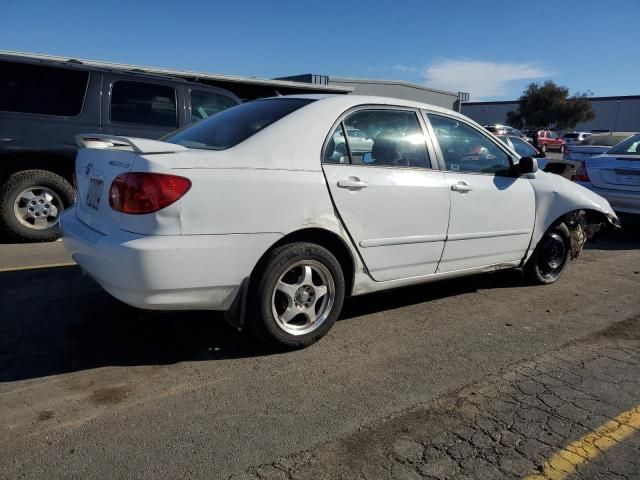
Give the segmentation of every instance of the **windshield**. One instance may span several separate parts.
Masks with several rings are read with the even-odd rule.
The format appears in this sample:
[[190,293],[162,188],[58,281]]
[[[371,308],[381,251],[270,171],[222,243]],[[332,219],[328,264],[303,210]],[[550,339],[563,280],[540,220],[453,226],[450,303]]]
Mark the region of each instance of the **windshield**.
[[611,147],[619,143],[629,137],[628,133],[621,135],[593,135],[581,141],[578,145],[581,146],[606,146]]
[[630,137],[624,141],[618,144],[611,149],[606,153],[610,154],[633,154],[637,155],[640,154],[640,134],[637,134]]
[[579,138],[580,134],[576,133],[568,133],[564,135],[563,138],[568,139],[574,139]]
[[248,102],[222,111],[193,125],[164,137],[163,141],[180,145],[190,148],[217,150],[222,150],[230,148],[238,144],[277,121],[315,100],[298,98],[272,98]]
[[521,139],[516,137],[512,137],[511,140],[513,147],[516,152],[521,157],[529,157],[536,156],[539,152],[527,142]]

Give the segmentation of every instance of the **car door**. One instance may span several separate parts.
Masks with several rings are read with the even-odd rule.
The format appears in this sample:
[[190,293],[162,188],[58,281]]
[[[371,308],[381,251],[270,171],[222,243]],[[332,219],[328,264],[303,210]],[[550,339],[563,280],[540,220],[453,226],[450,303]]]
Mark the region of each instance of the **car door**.
[[158,79],[149,80],[132,76],[109,74],[105,74],[103,78],[103,94],[102,109],[102,132],[110,134],[157,139],[184,125],[184,110],[183,103],[182,86],[177,89],[171,82]]
[[493,265],[518,263],[525,255],[531,238],[535,215],[535,203],[534,192],[528,178],[512,175],[512,159],[505,149],[495,140],[476,127],[459,119],[438,113],[428,113],[429,128],[435,139],[436,152],[449,189],[451,210],[447,238],[442,258],[438,268],[438,272],[448,272]]
[[[383,281],[434,274],[444,248],[449,216],[449,188],[442,172],[431,168],[434,152],[424,133],[424,126],[417,111],[409,109],[377,107],[367,107],[350,112],[334,127],[326,142],[323,153],[323,168],[335,206],[371,276],[377,281]],[[368,145],[367,151],[357,151],[350,148],[352,139],[348,132],[353,129],[358,130],[367,138],[374,140],[360,145]],[[342,137],[347,139],[346,145],[341,141]]]

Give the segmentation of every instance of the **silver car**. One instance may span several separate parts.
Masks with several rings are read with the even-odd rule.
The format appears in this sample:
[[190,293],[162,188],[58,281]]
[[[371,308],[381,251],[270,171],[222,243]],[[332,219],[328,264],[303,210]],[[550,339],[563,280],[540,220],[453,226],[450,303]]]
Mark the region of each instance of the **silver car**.
[[568,132],[562,136],[566,143],[566,146],[570,146],[575,145],[579,143],[588,137],[593,134],[587,132]]
[[602,155],[593,156],[584,160],[574,175],[573,180],[607,199],[614,210],[618,212],[636,214],[640,215],[640,134],[635,134],[612,148]]
[[633,135],[636,132],[610,132],[591,135],[577,144],[566,148],[562,159],[566,162],[572,163],[577,166],[582,161],[590,157],[605,153],[614,146]]

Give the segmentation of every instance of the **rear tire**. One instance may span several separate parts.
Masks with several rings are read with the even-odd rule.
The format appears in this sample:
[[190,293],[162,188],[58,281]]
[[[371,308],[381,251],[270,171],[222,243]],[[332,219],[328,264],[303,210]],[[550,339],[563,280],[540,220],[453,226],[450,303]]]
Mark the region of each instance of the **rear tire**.
[[247,319],[247,325],[250,332],[266,343],[278,347],[287,349],[306,347],[316,342],[328,332],[336,321],[341,311],[345,295],[345,280],[340,264],[334,255],[324,247],[312,243],[298,242],[277,248],[270,252],[262,268],[251,281],[249,300],[250,314]]
[[547,145],[543,143],[542,145],[541,143],[540,149],[541,153],[546,153],[547,151]]
[[524,271],[529,281],[534,284],[543,285],[547,285],[556,282],[566,267],[570,251],[570,234],[568,228],[565,223],[559,223],[548,230],[540,240],[533,254],[525,266]]
[[11,174],[6,182],[0,186],[0,231],[12,240],[39,242],[56,240],[60,236],[59,219],[64,209],[73,204],[75,194],[72,186],[62,177],[54,173],[43,170],[27,170]]

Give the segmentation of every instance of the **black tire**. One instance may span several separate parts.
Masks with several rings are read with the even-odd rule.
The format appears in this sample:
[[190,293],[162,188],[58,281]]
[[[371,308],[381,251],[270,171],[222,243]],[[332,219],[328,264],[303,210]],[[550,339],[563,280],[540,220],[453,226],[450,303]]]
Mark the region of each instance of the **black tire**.
[[542,153],[546,153],[547,151],[547,145],[543,143],[544,144],[541,144],[540,148],[540,152]]
[[564,153],[566,147],[564,146],[566,145],[561,145],[559,151],[560,153]]
[[14,209],[15,201],[21,193],[33,187],[40,187],[54,192],[58,196],[55,200],[57,213],[55,218],[59,219],[63,209],[69,207],[74,201],[74,190],[71,184],[62,177],[54,173],[43,170],[26,170],[11,174],[5,182],[0,187],[0,230],[8,239],[16,241],[26,241],[37,242],[52,241],[60,237],[60,232],[57,220],[53,219],[47,223],[52,225],[39,229],[31,227],[20,221]]
[[540,240],[533,254],[525,266],[524,271],[529,281],[534,284],[543,285],[547,285],[556,282],[567,265],[570,252],[570,234],[567,226],[563,223],[559,223],[549,229]]
[[[316,342],[328,332],[336,321],[341,311],[345,295],[345,280],[340,264],[333,254],[324,247],[312,243],[298,242],[279,247],[269,253],[261,269],[254,273],[250,286],[247,325],[250,332],[264,342],[274,347],[292,349],[306,347]],[[296,267],[304,274],[304,265],[295,266],[308,261],[322,271],[327,280],[331,277],[333,292],[328,287],[326,295],[315,297],[314,313],[318,302],[323,302],[323,318],[313,329],[306,333],[302,330],[294,334],[284,329],[290,327],[281,325],[282,320],[276,320],[278,297],[281,293],[276,290],[276,284],[288,274],[296,275]],[[299,318],[307,319],[302,313],[292,319],[291,328],[299,328],[293,321]],[[285,302],[289,300],[296,301],[300,298],[296,295],[295,297],[286,297]],[[305,306],[289,302],[288,305],[298,308]],[[293,283],[298,292],[304,287]],[[311,283],[316,284],[317,277]],[[313,323],[307,327],[312,328]]]

